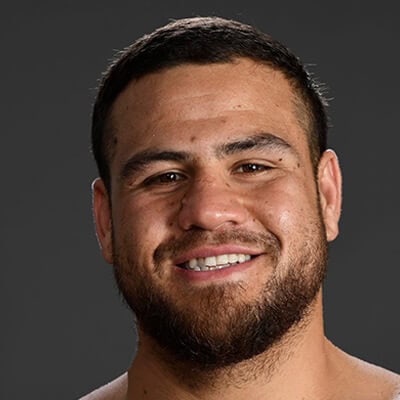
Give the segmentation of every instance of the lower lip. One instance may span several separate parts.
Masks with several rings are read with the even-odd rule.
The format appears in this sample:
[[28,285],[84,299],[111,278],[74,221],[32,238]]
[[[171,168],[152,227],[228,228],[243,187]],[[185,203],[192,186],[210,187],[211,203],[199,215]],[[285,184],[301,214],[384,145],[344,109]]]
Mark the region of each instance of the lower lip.
[[240,278],[240,275],[248,270],[252,265],[256,257],[249,260],[242,263],[236,264],[232,266],[208,271],[194,271],[178,267],[174,267],[176,272],[182,279],[193,282],[205,282],[221,280],[228,278]]

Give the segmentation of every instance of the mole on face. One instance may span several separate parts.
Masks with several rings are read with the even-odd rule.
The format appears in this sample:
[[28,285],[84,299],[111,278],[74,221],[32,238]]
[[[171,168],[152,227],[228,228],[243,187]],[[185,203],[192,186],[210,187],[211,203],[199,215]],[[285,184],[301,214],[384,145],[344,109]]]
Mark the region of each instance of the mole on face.
[[192,143],[196,141],[197,137],[196,139],[196,136],[191,136],[190,138],[190,142],[192,142]]

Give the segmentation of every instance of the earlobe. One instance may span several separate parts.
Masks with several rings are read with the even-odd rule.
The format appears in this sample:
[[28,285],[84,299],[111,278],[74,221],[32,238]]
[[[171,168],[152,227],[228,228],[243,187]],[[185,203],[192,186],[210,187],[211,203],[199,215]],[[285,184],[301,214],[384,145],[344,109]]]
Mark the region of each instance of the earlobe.
[[97,237],[104,260],[111,264],[113,263],[112,238],[112,232],[111,211],[109,195],[103,181],[99,177],[92,183],[93,203],[93,212]]
[[327,240],[330,241],[334,240],[338,234],[338,226],[341,210],[342,181],[340,169],[337,157],[333,150],[326,150],[323,154],[320,160],[318,170],[318,184],[322,214],[326,230]]

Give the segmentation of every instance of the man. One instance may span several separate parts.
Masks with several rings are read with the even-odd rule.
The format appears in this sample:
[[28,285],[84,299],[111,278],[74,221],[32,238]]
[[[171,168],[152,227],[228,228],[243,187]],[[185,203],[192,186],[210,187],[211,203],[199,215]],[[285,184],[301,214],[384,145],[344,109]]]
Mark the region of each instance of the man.
[[137,353],[128,373],[84,399],[341,399],[364,400],[395,399],[400,391],[400,376],[351,357],[334,346],[324,337],[321,286],[325,273],[328,243],[337,237],[341,200],[341,177],[337,159],[333,151],[326,149],[327,124],[322,95],[295,56],[279,43],[249,26],[217,18],[193,18],[174,22],[140,39],[122,53],[104,76],[93,113],[93,149],[101,177],[94,182],[94,213],[98,238],[104,259],[113,265],[118,286],[137,318],[138,344]]

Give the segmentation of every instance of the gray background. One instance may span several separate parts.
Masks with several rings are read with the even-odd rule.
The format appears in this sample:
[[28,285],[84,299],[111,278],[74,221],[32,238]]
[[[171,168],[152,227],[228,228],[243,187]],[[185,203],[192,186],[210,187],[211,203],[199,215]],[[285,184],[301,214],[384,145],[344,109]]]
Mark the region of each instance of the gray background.
[[92,225],[90,184],[96,173],[89,151],[89,118],[98,77],[113,54],[136,38],[173,18],[198,15],[221,15],[254,24],[288,45],[307,63],[317,64],[312,70],[329,85],[331,101],[330,113],[334,124],[329,143],[339,154],[344,174],[344,208],[339,239],[332,245],[328,277],[325,287],[326,333],[335,343],[350,353],[400,372],[398,300],[399,261],[399,167],[398,162],[399,128],[399,14],[397,2],[380,2],[378,7],[362,2],[305,2],[231,1],[225,5],[217,1],[140,1],[109,1],[63,2],[43,1],[3,3],[1,14],[1,167],[0,370],[0,399],[74,399],[122,373],[130,363],[135,347],[134,324],[130,314],[121,303],[113,282],[111,268],[100,258]]

